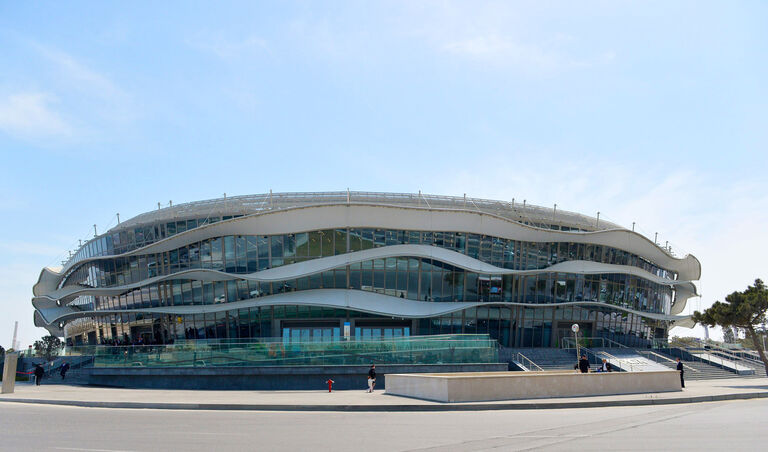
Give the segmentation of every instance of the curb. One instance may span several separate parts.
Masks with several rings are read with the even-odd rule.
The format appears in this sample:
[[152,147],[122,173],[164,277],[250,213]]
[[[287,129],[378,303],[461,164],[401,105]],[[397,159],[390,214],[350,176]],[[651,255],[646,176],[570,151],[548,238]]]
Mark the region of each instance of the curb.
[[542,409],[588,408],[607,407],[662,405],[709,402],[763,398],[768,398],[768,392],[742,393],[660,399],[655,398],[628,400],[568,402],[516,403],[481,403],[418,405],[291,405],[263,404],[227,404],[140,402],[112,402],[65,400],[27,399],[0,398],[0,402],[24,403],[95,408],[186,410],[251,411],[310,411],[367,412],[418,412],[463,411],[519,410]]

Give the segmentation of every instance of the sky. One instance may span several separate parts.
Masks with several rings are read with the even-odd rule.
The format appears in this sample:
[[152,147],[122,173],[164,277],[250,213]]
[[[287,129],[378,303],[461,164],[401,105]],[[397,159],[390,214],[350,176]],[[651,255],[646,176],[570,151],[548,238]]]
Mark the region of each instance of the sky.
[[[693,254],[702,262],[701,297],[690,300],[688,310],[704,308],[760,278],[768,279],[768,148],[768,2],[668,1],[518,1],[424,1],[174,2],[0,2],[0,346],[10,347],[14,321],[19,320],[19,338],[24,348],[47,331],[33,327],[32,288],[43,266],[57,266],[78,243],[115,225],[117,212],[123,220],[166,204],[263,192],[347,190],[431,193],[518,201],[593,215],[624,225],[669,245],[677,255]],[[671,334],[703,336],[703,329],[676,329]]]

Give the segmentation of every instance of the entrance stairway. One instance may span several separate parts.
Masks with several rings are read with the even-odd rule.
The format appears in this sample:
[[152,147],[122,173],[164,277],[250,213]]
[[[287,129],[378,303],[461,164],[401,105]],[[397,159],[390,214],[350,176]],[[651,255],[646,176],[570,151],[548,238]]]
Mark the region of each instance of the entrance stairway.
[[720,348],[709,349],[709,353],[715,356],[723,358],[727,360],[731,360],[740,365],[754,370],[755,376],[760,377],[766,377],[766,372],[765,367],[757,353],[747,350],[737,350],[733,351]]
[[543,370],[573,370],[577,360],[575,350],[571,350],[552,348],[504,348],[500,353],[500,360],[504,360],[511,363],[519,353],[536,364]]
[[[605,351],[609,358],[616,358],[633,365],[621,370],[632,371],[671,369],[676,369],[676,357],[656,350],[621,348],[601,348],[599,349],[589,349],[588,356],[593,367],[595,366],[597,360]],[[518,353],[530,360],[543,370],[573,370],[576,360],[576,349],[536,348],[501,348],[499,356],[501,361],[509,362],[518,361]],[[757,369],[758,364],[753,364],[756,369],[755,375],[740,375],[736,373],[699,360],[683,359],[686,380],[706,380],[713,379],[761,377],[765,375],[764,368]],[[523,364],[530,370],[532,366]]]
[[[702,362],[692,361],[683,361],[685,368],[685,372],[684,376],[686,380],[703,380],[718,379],[735,378],[739,376],[734,373]],[[662,364],[671,369],[676,369],[676,361],[666,361],[661,363]]]
[[[732,371],[698,360],[682,359],[685,370],[685,379],[690,380],[701,380],[754,377],[754,375],[745,376],[741,376]],[[639,350],[638,352],[652,359],[670,369],[676,369],[676,358],[668,354],[655,350]]]
[[590,350],[600,362],[605,359],[616,369],[633,372],[652,371],[667,370],[667,367],[641,353],[634,349],[626,348],[596,348]]

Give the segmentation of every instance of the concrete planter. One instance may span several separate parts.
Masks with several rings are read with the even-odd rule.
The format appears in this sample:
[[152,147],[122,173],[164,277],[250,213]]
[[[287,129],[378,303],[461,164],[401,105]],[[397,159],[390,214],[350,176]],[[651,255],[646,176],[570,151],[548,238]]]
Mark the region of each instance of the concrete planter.
[[679,372],[672,370],[664,371],[593,373],[583,374],[571,371],[531,372],[485,372],[442,374],[391,374],[387,376],[387,393],[443,402],[468,402],[525,399],[590,396],[681,391]]

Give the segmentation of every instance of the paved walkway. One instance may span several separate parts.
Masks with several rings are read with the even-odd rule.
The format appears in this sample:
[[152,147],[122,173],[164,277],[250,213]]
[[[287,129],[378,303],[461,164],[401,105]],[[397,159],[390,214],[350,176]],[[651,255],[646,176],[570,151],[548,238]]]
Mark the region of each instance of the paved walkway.
[[387,395],[384,390],[370,394],[364,391],[336,391],[332,393],[321,391],[247,391],[169,390],[124,389],[46,384],[39,387],[25,383],[17,384],[15,394],[0,394],[0,402],[36,403],[93,407],[175,409],[242,410],[309,411],[448,411],[591,407],[653,405],[702,402],[733,399],[768,398],[768,378],[735,378],[730,379],[691,381],[683,392],[654,393],[626,395],[579,397],[467,403],[444,403]]

